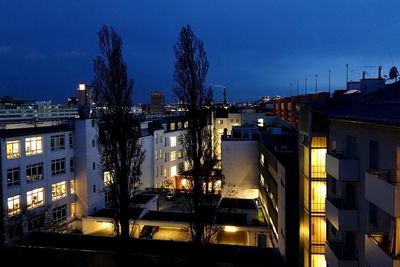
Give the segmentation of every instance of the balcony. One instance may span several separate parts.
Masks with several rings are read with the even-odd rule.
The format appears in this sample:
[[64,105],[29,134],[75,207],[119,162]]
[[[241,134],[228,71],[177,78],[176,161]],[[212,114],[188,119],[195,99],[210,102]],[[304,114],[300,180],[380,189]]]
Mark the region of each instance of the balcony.
[[326,161],[327,173],[339,181],[359,181],[359,162],[357,158],[345,157],[343,153],[328,153],[326,156]]
[[384,267],[387,266],[400,267],[400,259],[398,254],[393,253],[389,242],[388,234],[384,233],[372,233],[365,235],[365,258],[367,266],[380,266]]
[[365,193],[366,199],[390,215],[394,217],[400,217],[400,183],[391,180],[389,170],[370,170],[365,173]]
[[326,217],[335,228],[340,231],[358,231],[358,210],[350,203],[346,204],[341,198],[326,198]]
[[354,252],[353,254],[354,250],[349,249],[345,249],[342,242],[326,242],[325,246],[326,248],[326,252],[325,256],[326,256],[327,265],[331,267],[358,267],[358,261],[355,257]]

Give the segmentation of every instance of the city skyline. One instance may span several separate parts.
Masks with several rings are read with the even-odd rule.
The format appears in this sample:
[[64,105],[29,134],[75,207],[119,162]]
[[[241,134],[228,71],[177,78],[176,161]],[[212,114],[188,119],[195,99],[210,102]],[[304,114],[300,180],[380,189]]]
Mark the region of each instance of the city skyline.
[[[124,43],[123,55],[128,65],[129,75],[135,79],[134,103],[150,103],[150,91],[160,91],[166,94],[166,102],[174,101],[172,92],[174,55],[172,47],[177,40],[179,31],[185,24],[191,24],[194,31],[204,42],[210,63],[207,85],[221,85],[228,88],[228,101],[255,100],[264,95],[288,95],[297,93],[297,80],[300,94],[304,93],[305,77],[309,94],[315,91],[315,75],[318,74],[318,91],[328,91],[328,71],[331,70],[331,89],[344,89],[346,79],[346,64],[349,64],[349,80],[358,80],[363,70],[367,72],[367,77],[377,77],[378,64],[383,66],[383,74],[387,74],[390,67],[397,64],[400,58],[396,53],[395,47],[400,45],[400,40],[391,37],[400,21],[395,12],[398,3],[367,1],[349,3],[341,0],[330,4],[310,2],[292,3],[288,1],[271,2],[257,1],[246,3],[240,1],[194,2],[175,1],[171,3],[155,2],[112,3],[91,1],[84,3],[55,3],[48,1],[38,3],[20,3],[3,1],[0,5],[4,14],[0,19],[0,31],[2,38],[0,42],[0,95],[24,96],[51,100],[57,103],[65,102],[67,97],[76,95],[75,89],[80,82],[92,83],[93,79],[93,59],[98,54],[97,33],[103,23],[112,26],[121,36]],[[214,86],[214,100],[222,100],[223,87]],[[246,99],[242,98],[246,91]]]

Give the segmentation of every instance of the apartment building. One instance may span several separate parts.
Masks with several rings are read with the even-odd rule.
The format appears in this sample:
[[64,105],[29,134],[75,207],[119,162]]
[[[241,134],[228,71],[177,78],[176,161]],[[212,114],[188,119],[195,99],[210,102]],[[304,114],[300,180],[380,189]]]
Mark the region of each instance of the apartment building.
[[326,257],[328,266],[400,266],[400,227],[400,200],[399,196],[400,166],[400,82],[384,86],[366,87],[369,91],[357,97],[348,105],[340,105],[329,109],[327,115],[329,122],[329,140],[328,153],[326,157],[326,169],[328,177],[326,208],[327,228]]
[[300,235],[300,266],[326,266],[325,253],[326,229],[325,209],[326,187],[326,168],[327,136],[328,126],[323,112],[328,104],[320,101],[300,104],[298,133],[299,158],[300,218],[300,225],[299,229]]
[[[22,232],[26,233],[51,224],[65,223],[82,218],[105,207],[111,199],[104,187],[105,174],[101,173],[101,164],[96,142],[96,128],[94,119],[82,117],[82,119],[69,118],[53,119],[49,116],[46,120],[37,120],[32,123],[22,119],[11,122],[7,120],[1,122],[0,136],[1,168],[1,195],[4,220],[2,220],[5,240],[11,240]],[[140,125],[142,134],[139,141],[145,153],[145,159],[142,165],[142,171],[140,189],[168,186],[175,187],[175,176],[189,167],[183,148],[183,132],[187,125],[181,116],[163,116],[157,119],[153,117],[151,121],[144,118]]]

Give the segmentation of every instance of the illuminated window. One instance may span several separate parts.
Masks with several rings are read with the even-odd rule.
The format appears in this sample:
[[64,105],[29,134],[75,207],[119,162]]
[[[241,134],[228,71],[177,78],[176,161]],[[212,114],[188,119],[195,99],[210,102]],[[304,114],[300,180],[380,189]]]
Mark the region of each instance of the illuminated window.
[[176,136],[171,136],[170,139],[170,145],[171,147],[175,147],[176,145]]
[[180,129],[182,129],[182,122],[178,122],[177,124],[177,128]]
[[264,178],[262,174],[260,174],[260,182],[263,187],[265,183]]
[[218,123],[218,124],[222,125],[223,124],[223,120],[219,120]]
[[173,131],[175,130],[175,122],[171,122],[170,125],[170,130]]
[[263,166],[264,164],[264,156],[261,152],[260,154],[260,161]]
[[54,184],[52,184],[52,199],[53,201],[66,197],[67,193],[66,186],[66,182],[64,181]]
[[187,161],[185,161],[184,166],[184,170],[187,171],[188,171],[190,167],[190,163]]
[[[323,215],[318,215],[316,216],[312,215],[311,218],[311,244],[315,246],[315,249],[320,250],[319,253],[324,253],[324,247],[326,239],[326,225],[325,216]],[[315,250],[314,252],[312,247],[312,253],[315,252]]]
[[40,206],[44,204],[44,187],[36,189],[27,192],[27,207],[28,209],[32,209],[36,207]]
[[172,166],[170,169],[170,177],[173,177],[177,175],[177,167],[176,166]]
[[104,172],[104,185],[107,186],[111,185],[113,181],[112,178],[111,173],[109,171],[105,171],[107,172]]
[[32,137],[30,138],[25,138],[25,154],[29,156],[34,155],[41,154],[43,153],[42,138],[43,137]]
[[70,193],[71,195],[75,194],[76,191],[75,186],[75,180],[70,180]]
[[256,121],[258,122],[258,126],[263,127],[264,125],[264,119],[262,118],[260,118]]
[[65,158],[63,158],[61,159],[52,160],[51,163],[51,169],[52,175],[56,175],[60,174],[65,173]]
[[20,183],[20,173],[19,168],[13,168],[11,169],[7,169],[7,187],[10,187],[21,184]]
[[176,159],[176,151],[171,151],[170,156],[171,161],[175,161]]
[[21,211],[21,196],[19,195],[15,195],[17,196],[10,197],[7,199],[8,207],[8,216],[12,216],[20,213]]
[[53,217],[53,221],[54,223],[58,223],[66,219],[67,217],[67,205],[65,204],[63,205],[53,209],[52,213]]
[[184,128],[188,128],[188,121],[185,121],[184,124]]
[[155,153],[155,160],[158,160],[158,150],[156,148]]
[[325,212],[325,208],[326,188],[326,181],[311,181],[311,212]]
[[54,135],[56,136],[51,136],[50,140],[51,142],[51,149],[52,151],[57,150],[61,150],[65,148],[65,136],[63,135]]
[[311,267],[326,267],[327,265],[324,254],[312,254],[311,257]]
[[178,159],[182,158],[183,156],[183,151],[184,150],[180,149],[178,151]]
[[12,141],[7,141],[6,143],[6,147],[7,159],[19,158],[20,156],[20,141],[18,140],[14,140]]
[[75,203],[71,203],[71,207],[70,205],[71,211],[71,217],[75,216]]
[[159,159],[162,159],[163,157],[163,151],[161,147],[159,150]]
[[311,177],[314,178],[326,178],[326,155],[327,149],[325,148],[321,148],[317,149],[312,147],[311,152]]
[[29,165],[26,167],[26,180],[28,183],[39,180],[43,179],[43,163],[39,163],[35,164]]

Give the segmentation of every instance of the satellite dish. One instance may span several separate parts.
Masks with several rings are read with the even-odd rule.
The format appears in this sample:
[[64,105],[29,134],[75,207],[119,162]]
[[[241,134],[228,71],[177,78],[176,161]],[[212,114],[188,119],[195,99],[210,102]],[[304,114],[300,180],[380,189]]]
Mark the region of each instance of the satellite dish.
[[390,69],[389,74],[389,78],[391,79],[395,79],[398,75],[399,74],[397,68],[394,66]]

